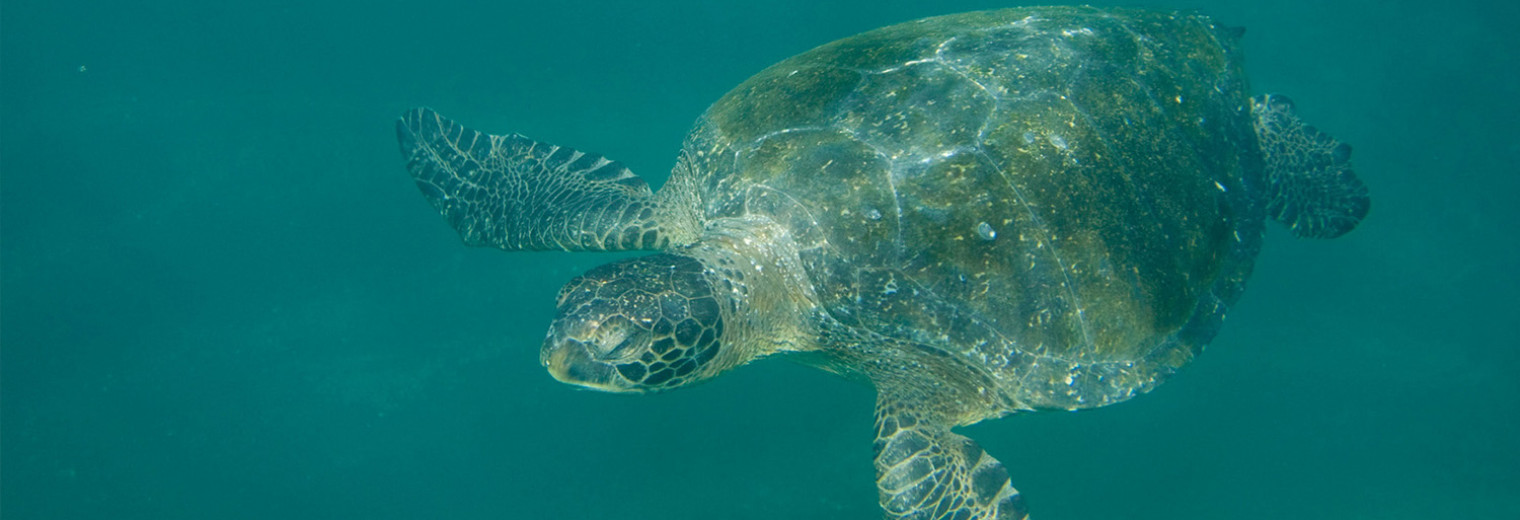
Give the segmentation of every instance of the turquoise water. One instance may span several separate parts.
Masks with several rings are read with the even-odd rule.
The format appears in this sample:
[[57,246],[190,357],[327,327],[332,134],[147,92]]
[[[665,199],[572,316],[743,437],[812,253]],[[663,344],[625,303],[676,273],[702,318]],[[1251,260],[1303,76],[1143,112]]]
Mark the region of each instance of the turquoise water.
[[[480,129],[515,132],[616,157],[659,184],[692,120],[723,92],[773,61],[854,32],[923,16],[1007,5],[989,2],[555,2],[549,3],[359,2],[160,2],[131,6],[15,0],[0,5],[0,479],[0,515],[9,520],[67,518],[878,518],[871,463],[871,391],[780,359],[763,361],[696,388],[641,398],[577,391],[550,379],[536,359],[558,287],[608,255],[552,253],[514,254],[464,247],[408,180],[394,142],[393,121],[405,108],[426,104]],[[1096,411],[1015,416],[965,429],[1003,461],[1039,518],[1520,518],[1520,247],[1515,193],[1520,192],[1520,44],[1517,3],[1466,1],[1190,1],[1151,5],[1201,8],[1226,23],[1246,26],[1247,64],[1257,90],[1292,94],[1305,118],[1357,147],[1355,160],[1376,201],[1367,222],[1342,240],[1298,241],[1274,227],[1246,295],[1212,347],[1190,368],[1150,395]]]

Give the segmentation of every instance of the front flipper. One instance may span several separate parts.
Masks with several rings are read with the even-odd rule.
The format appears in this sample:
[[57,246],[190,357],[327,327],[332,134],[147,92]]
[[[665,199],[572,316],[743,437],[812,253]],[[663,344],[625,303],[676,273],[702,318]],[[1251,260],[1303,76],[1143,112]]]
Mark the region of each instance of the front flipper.
[[508,250],[619,250],[660,249],[668,242],[656,226],[654,197],[647,183],[618,162],[566,148],[536,142],[519,135],[488,135],[466,128],[424,107],[407,111],[397,123],[398,138],[408,169],[424,194],[469,245],[486,245]]
[[1001,463],[983,451],[975,441],[950,431],[949,426],[883,393],[878,399],[876,415],[875,463],[880,502],[889,520],[1019,520],[1027,518],[1027,512],[1017,490],[1011,487],[1007,473]]

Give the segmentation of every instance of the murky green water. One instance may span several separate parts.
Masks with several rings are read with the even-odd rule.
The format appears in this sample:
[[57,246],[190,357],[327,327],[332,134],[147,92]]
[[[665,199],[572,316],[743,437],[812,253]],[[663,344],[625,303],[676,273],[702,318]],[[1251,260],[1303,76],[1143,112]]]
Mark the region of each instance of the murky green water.
[[[78,518],[878,518],[871,463],[871,390],[782,360],[766,360],[695,388],[645,398],[590,393],[556,383],[538,366],[537,354],[559,285],[610,256],[468,250],[417,193],[395,148],[392,121],[406,108],[425,104],[485,130],[516,132],[616,157],[657,183],[664,179],[687,127],[709,102],[768,63],[860,30],[934,14],[1003,6],[993,2],[584,2],[151,2],[143,4],[17,0],[0,5],[0,419],[0,514],[9,519]],[[1168,6],[1201,8],[1226,23],[1246,26],[1247,64],[1257,90],[1292,94],[1306,118],[1356,146],[1355,164],[1376,198],[1370,218],[1350,236],[1334,241],[1297,241],[1275,227],[1244,299],[1204,357],[1154,393],[1105,410],[1012,417],[967,429],[1004,463],[1040,518],[1520,518],[1520,286],[1515,195],[1520,189],[1520,41],[1512,27],[1520,8],[1500,1],[1189,1]]]

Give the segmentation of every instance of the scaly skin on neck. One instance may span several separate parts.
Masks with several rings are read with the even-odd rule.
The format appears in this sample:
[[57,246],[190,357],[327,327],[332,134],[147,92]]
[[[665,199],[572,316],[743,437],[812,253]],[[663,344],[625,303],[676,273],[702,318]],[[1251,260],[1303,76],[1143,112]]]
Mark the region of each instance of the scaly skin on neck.
[[707,268],[714,292],[722,297],[725,322],[729,324],[721,341],[726,345],[715,361],[722,371],[777,352],[802,352],[818,350],[813,317],[819,310],[788,230],[761,216],[717,219],[707,222],[701,242],[673,252],[695,258]]

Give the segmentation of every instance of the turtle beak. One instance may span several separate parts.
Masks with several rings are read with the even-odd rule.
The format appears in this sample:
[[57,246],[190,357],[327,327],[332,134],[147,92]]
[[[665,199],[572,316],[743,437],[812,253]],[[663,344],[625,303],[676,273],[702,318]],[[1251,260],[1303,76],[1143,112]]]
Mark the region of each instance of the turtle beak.
[[593,359],[586,343],[581,341],[567,338],[556,338],[552,333],[541,350],[541,362],[555,379],[561,382],[601,391],[612,392],[635,392],[611,364]]

